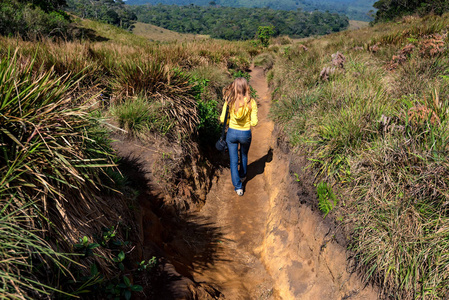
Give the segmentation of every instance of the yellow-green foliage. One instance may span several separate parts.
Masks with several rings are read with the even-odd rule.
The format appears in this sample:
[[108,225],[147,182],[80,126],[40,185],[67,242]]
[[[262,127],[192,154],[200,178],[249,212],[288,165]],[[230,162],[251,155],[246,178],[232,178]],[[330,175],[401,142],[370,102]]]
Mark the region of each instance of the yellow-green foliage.
[[303,41],[283,48],[270,75],[274,98],[271,117],[281,125],[291,144],[308,157],[315,168],[317,178],[339,185],[344,205],[336,208],[352,230],[350,237],[351,250],[355,252],[355,262],[365,278],[380,285],[381,297],[391,297],[400,299],[443,298],[449,293],[448,254],[449,222],[448,196],[449,180],[448,116],[449,110],[449,63],[447,59],[449,44],[446,29],[449,24],[449,15],[422,18],[408,17],[397,23],[390,23]]

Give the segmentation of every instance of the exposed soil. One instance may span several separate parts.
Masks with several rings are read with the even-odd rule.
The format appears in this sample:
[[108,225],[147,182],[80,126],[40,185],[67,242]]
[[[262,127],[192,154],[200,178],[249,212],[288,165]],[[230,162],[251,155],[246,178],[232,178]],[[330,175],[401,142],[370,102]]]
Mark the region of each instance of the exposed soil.
[[158,299],[377,299],[376,289],[365,285],[348,270],[347,254],[344,247],[338,241],[338,230],[315,210],[316,196],[309,176],[303,168],[305,164],[301,157],[290,155],[280,147],[278,139],[273,138],[274,124],[267,118],[271,100],[263,69],[253,68],[250,83],[257,91],[259,107],[259,125],[253,129],[252,144],[249,153],[248,177],[245,186],[245,194],[241,197],[234,192],[228,167],[219,171],[207,196],[205,205],[196,212],[177,217],[170,208],[165,205],[158,187],[150,181],[154,178],[149,167],[155,163],[150,152],[142,151],[142,145],[118,143],[114,146],[121,155],[136,163],[129,168],[141,174],[139,186],[142,192],[139,197],[142,229],[140,256],[148,259],[152,254],[163,258],[162,281],[158,283],[158,288],[147,292],[144,297]]

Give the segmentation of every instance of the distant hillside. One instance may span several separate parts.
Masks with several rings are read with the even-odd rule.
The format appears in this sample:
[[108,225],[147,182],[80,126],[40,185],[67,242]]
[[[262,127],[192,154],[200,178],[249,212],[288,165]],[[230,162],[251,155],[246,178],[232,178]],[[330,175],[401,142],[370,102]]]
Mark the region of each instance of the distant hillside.
[[139,22],[136,22],[134,28],[132,29],[132,33],[138,36],[143,37],[151,41],[167,42],[180,41],[178,42],[184,41],[188,41],[208,39],[208,35],[202,35],[179,33],[153,25]]
[[354,20],[350,20],[349,23],[349,30],[355,30],[363,28],[369,26],[369,23],[367,22]]
[[265,8],[202,7],[194,5],[190,6],[162,5],[146,5],[142,6],[130,6],[131,13],[136,15],[138,21],[154,25],[181,33],[186,33],[208,35],[213,38],[232,40],[246,40],[254,38],[259,26],[273,26],[274,30],[274,36],[283,35],[287,35],[294,38],[301,38],[316,35],[322,35],[340,31],[346,29],[349,24],[348,17],[334,13],[315,11],[311,13],[299,10],[293,11],[284,11]]
[[127,0],[126,3],[132,5],[152,4],[177,5],[183,6],[192,4],[200,6],[213,6],[244,7],[252,8],[253,7],[267,7],[279,10],[295,10],[299,8],[306,11],[312,11],[317,10],[343,14],[354,20],[369,21],[373,20],[368,16],[369,10],[374,10],[373,5],[376,0],[261,0],[257,1],[243,0],[218,0],[214,1],[208,0]]

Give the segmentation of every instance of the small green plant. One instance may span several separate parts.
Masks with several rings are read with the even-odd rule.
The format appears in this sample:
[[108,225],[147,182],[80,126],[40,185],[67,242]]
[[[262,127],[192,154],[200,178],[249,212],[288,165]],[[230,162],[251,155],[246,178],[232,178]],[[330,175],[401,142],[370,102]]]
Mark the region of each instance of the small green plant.
[[300,180],[299,176],[296,172],[294,173],[295,179],[296,182],[300,182]]
[[[66,286],[71,287],[75,290],[71,293],[74,295],[84,294],[93,296],[104,293],[108,299],[130,299],[133,292],[139,292],[143,290],[142,286],[132,283],[129,276],[133,276],[136,271],[150,270],[157,265],[157,259],[154,257],[147,261],[142,261],[137,268],[131,270],[125,267],[125,260],[127,260],[127,256],[123,247],[129,245],[129,241],[122,241],[118,239],[118,229],[119,225],[107,228],[103,228],[101,234],[95,238],[100,243],[90,243],[89,239],[86,235],[79,239],[79,242],[73,246],[84,253],[84,258],[94,256],[100,260],[104,260],[114,264],[117,274],[111,278],[106,279],[102,271],[98,268],[97,263],[93,262],[90,267],[90,275],[84,275],[80,273],[76,276],[76,280],[68,279]],[[97,248],[99,249],[107,249],[116,255],[110,258],[97,251],[92,251]],[[128,227],[119,226],[123,230],[128,230]]]
[[155,268],[157,264],[157,260],[155,256],[152,257],[152,258],[147,261],[144,260],[139,263],[138,266],[138,271],[150,271],[154,269],[154,266]]
[[120,270],[123,271],[124,271],[124,266],[123,261],[125,260],[125,256],[126,257],[124,252],[122,251],[120,251],[117,255],[117,257],[113,258],[113,261],[117,263]]
[[332,187],[326,182],[322,181],[317,185],[318,205],[320,211],[324,213],[324,218],[328,215],[331,210],[338,204],[338,200],[332,190]]
[[191,76],[191,78],[190,83],[192,84],[192,88],[194,96],[196,100],[201,100],[201,96],[203,95],[206,90],[207,87],[210,80],[206,79],[200,79],[193,76]]
[[112,283],[107,286],[106,291],[107,292],[109,297],[108,298],[116,300],[120,300],[122,296],[127,300],[131,299],[132,295],[132,292],[139,292],[143,291],[143,287],[139,285],[136,285],[132,284],[131,280],[126,276],[122,276],[122,280],[119,283],[115,284]]
[[79,239],[80,242],[74,245],[75,249],[76,249],[84,253],[84,257],[88,257],[93,255],[93,249],[94,249],[100,246],[98,243],[90,243],[88,238],[87,236],[83,236],[83,237]]

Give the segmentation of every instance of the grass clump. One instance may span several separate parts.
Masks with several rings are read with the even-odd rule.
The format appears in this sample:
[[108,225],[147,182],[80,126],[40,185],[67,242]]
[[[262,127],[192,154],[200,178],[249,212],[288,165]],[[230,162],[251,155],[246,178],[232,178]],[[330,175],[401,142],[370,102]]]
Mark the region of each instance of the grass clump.
[[[449,103],[447,99],[449,84],[446,78],[449,63],[444,58],[449,48],[446,34],[441,24],[447,24],[448,15],[403,20],[396,24],[389,23],[305,41],[302,48],[290,47],[280,52],[270,73],[270,84],[273,88],[274,102],[270,116],[282,127],[290,144],[309,158],[316,181],[327,182],[338,189],[342,195],[340,204],[332,207],[347,225],[350,245],[357,268],[367,281],[375,282],[380,288],[382,298],[406,299],[427,298],[446,298],[449,290],[446,260],[449,217],[447,205],[449,199],[446,191],[448,187],[449,148],[447,148]],[[320,199],[318,203],[324,214],[330,213],[331,204]],[[317,191],[319,198],[324,193]]]
[[[56,292],[63,294],[65,293],[60,290],[43,282],[41,279],[57,269],[69,277],[70,272],[62,262],[73,262],[69,255],[54,250],[50,244],[42,238],[42,233],[37,231],[27,223],[39,222],[36,216],[24,214],[20,210],[15,210],[8,214],[3,213],[0,217],[0,260],[2,263],[0,266],[0,279],[2,283],[0,286],[0,294],[6,299],[32,299],[36,297],[49,297]],[[8,210],[8,204],[1,207]]]
[[196,103],[190,79],[182,70],[175,68],[171,68],[163,63],[151,60],[145,60],[141,61],[126,61],[117,68],[115,88],[118,94],[121,94],[120,98],[124,98],[139,95],[156,99],[164,109],[164,112],[169,119],[177,125],[176,128],[180,133],[184,135],[193,133],[198,122]]
[[[47,70],[35,65],[34,61],[21,56],[16,52],[0,58],[0,172],[1,176],[0,187],[0,215],[4,237],[8,236],[8,242],[2,243],[4,259],[2,266],[3,288],[6,294],[20,295],[20,298],[37,298],[52,294],[57,288],[58,273],[70,277],[70,272],[63,261],[67,257],[62,252],[71,252],[72,246],[80,234],[92,235],[96,229],[89,224],[92,218],[98,218],[99,223],[108,224],[107,218],[118,213],[106,204],[98,192],[103,189],[102,169],[113,165],[109,151],[108,143],[103,131],[98,129],[99,120],[92,116],[86,101],[80,103],[75,95],[77,81],[71,81],[68,77],[57,77],[52,69]],[[97,257],[98,264],[106,270],[111,266]],[[110,257],[108,251],[99,251],[101,257]],[[54,277],[49,277],[48,273],[56,273]]]
[[318,184],[316,188],[318,197],[318,207],[324,215],[324,219],[333,209],[338,203],[338,201],[335,195],[332,190],[332,187],[327,183],[323,181]]
[[120,127],[128,131],[132,134],[141,138],[143,138],[152,132],[158,133],[165,136],[171,129],[173,125],[168,119],[168,117],[162,113],[163,108],[158,102],[151,102],[141,96],[136,98],[132,98],[124,103],[111,107],[111,113],[118,121]]
[[273,67],[275,58],[268,52],[267,52],[259,55],[254,58],[254,65],[257,66],[262,67],[266,70],[270,70]]

